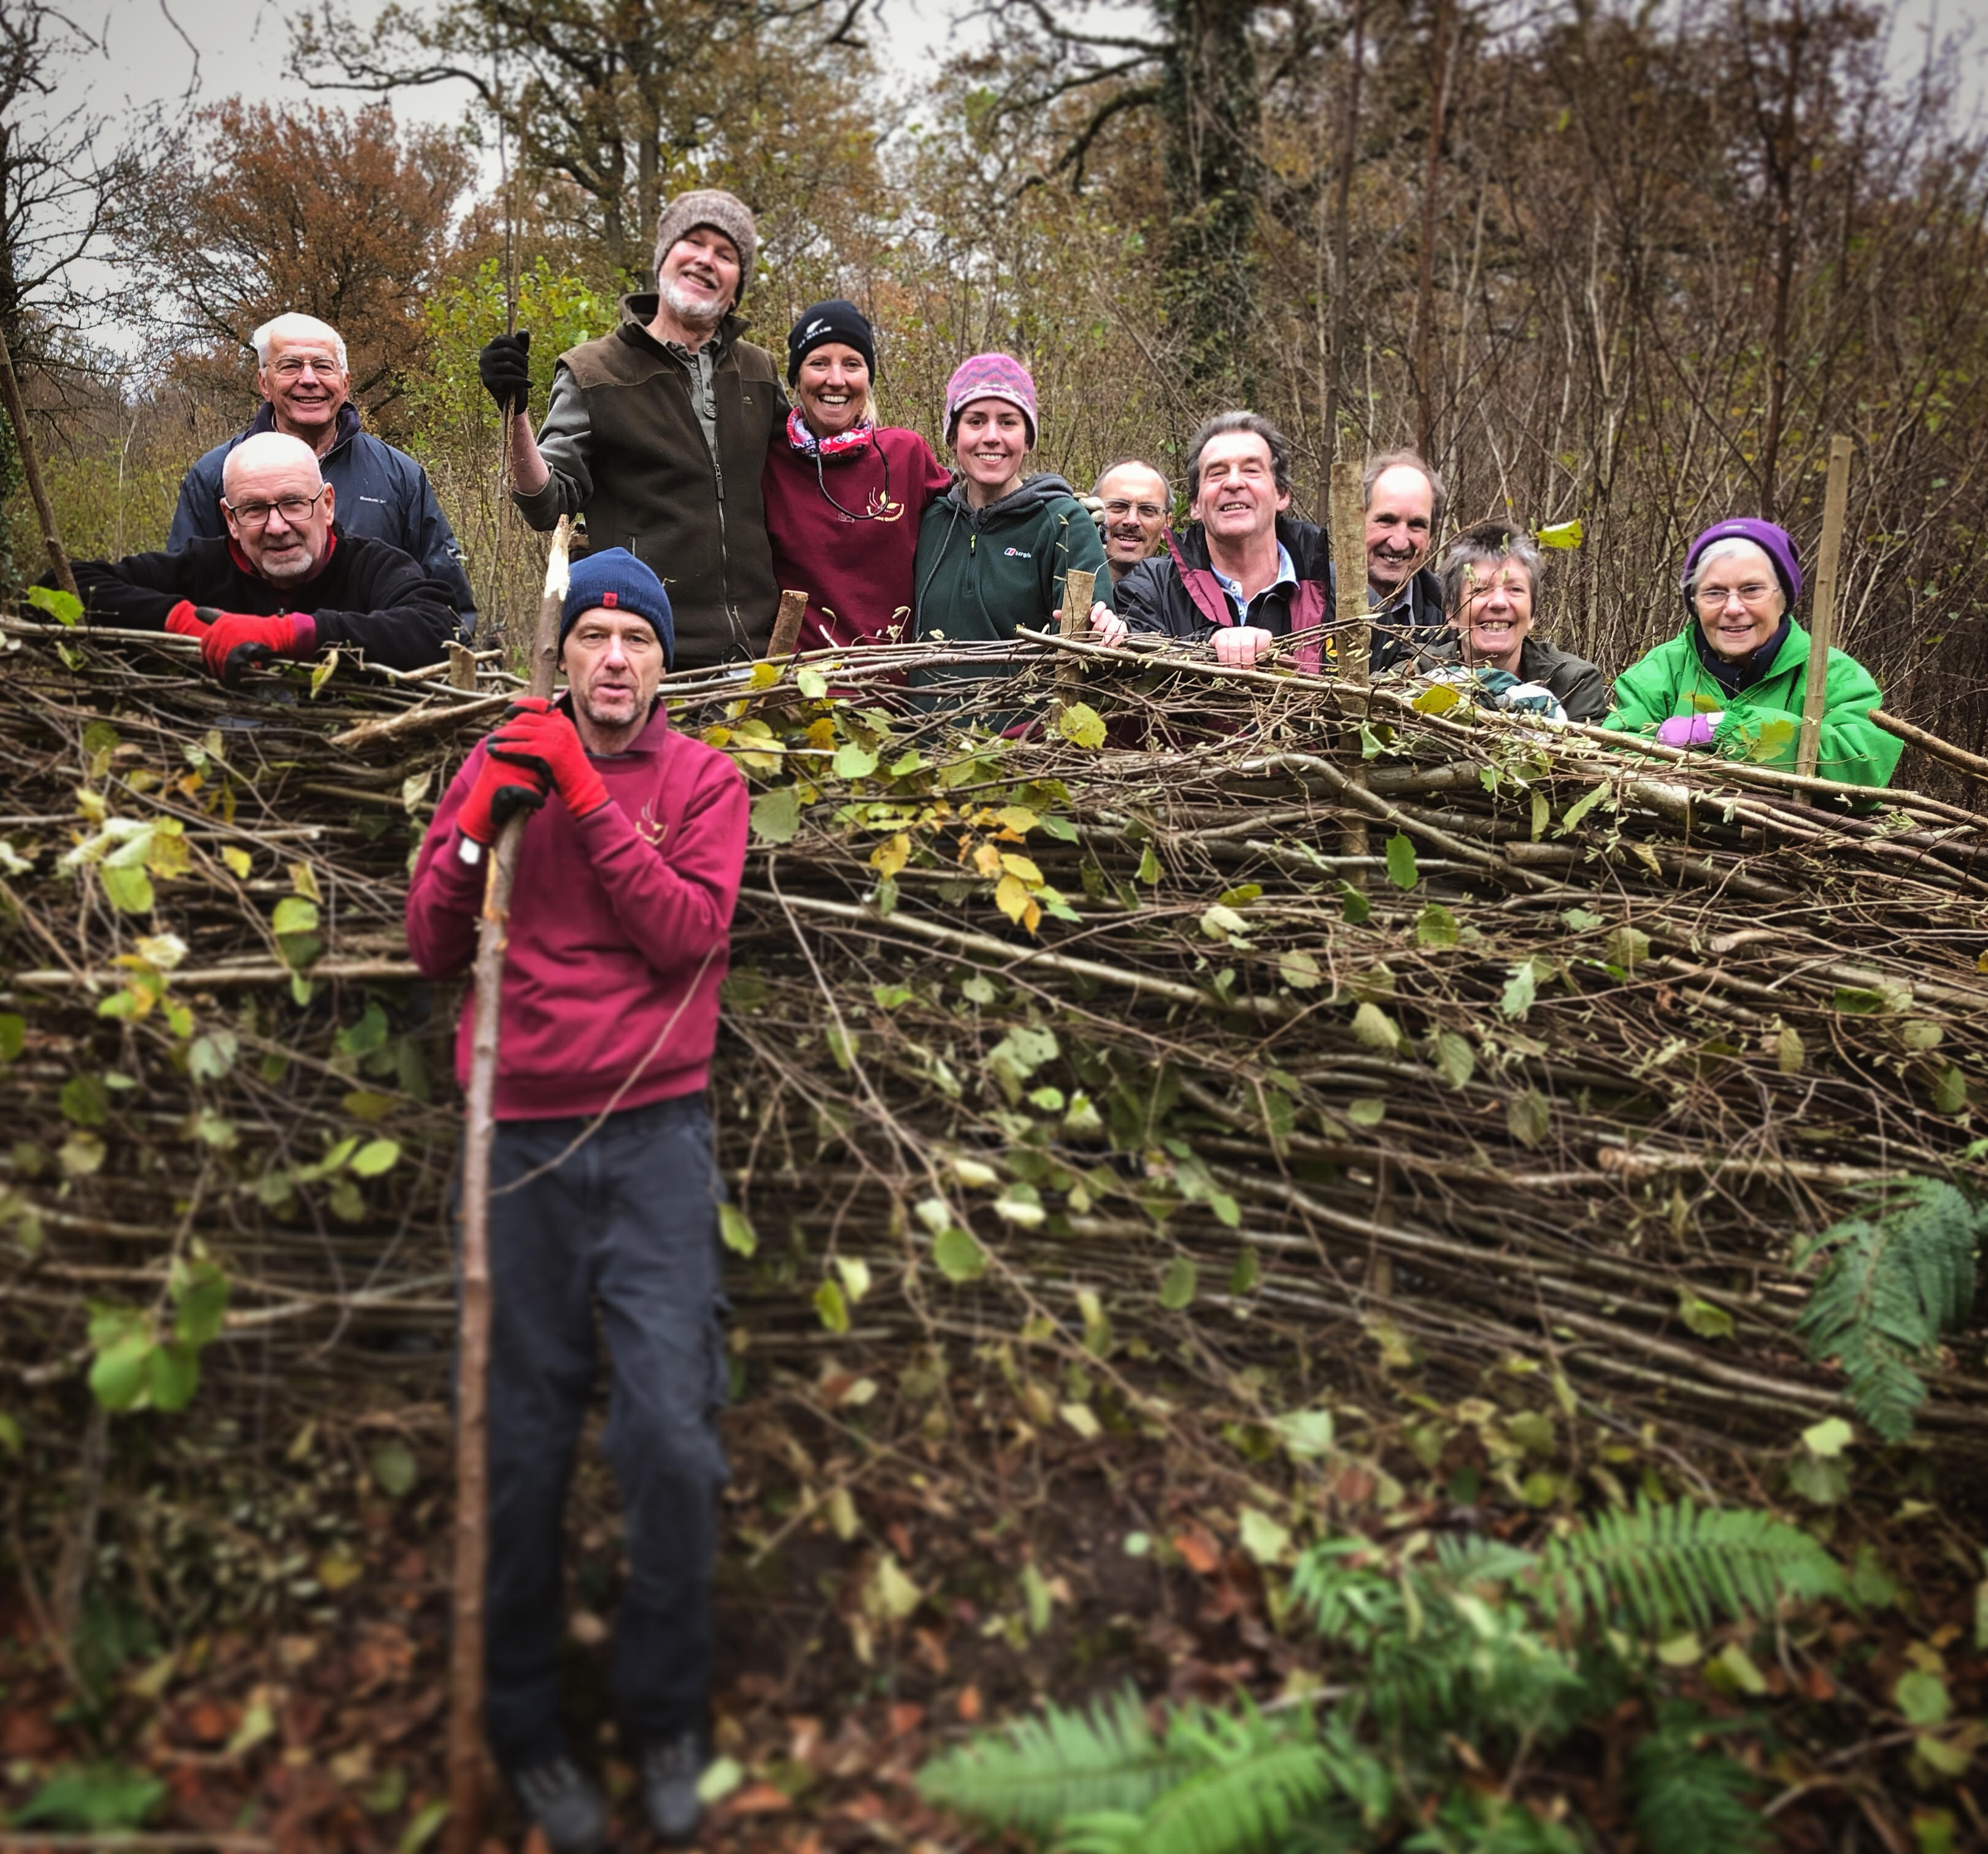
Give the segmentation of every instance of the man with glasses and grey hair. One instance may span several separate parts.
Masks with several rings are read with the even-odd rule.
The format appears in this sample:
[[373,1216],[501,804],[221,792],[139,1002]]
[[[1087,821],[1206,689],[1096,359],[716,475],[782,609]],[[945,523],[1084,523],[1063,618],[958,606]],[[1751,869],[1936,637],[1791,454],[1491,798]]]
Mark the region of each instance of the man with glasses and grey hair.
[[258,360],[257,382],[264,401],[246,428],[200,458],[186,473],[166,546],[178,553],[199,539],[224,540],[228,532],[220,505],[224,468],[237,447],[258,434],[272,431],[299,439],[310,448],[340,506],[341,532],[387,542],[419,561],[428,575],[447,588],[465,638],[474,631],[477,614],[459,546],[422,466],[409,455],[361,429],[360,414],[350,401],[351,380],[345,343],[336,330],[309,315],[287,313],[261,325],[252,337]]
[[408,671],[442,661],[458,624],[448,587],[425,574],[420,563],[384,540],[347,533],[333,519],[338,497],[306,442],[270,431],[248,436],[234,447],[225,461],[218,502],[227,529],[223,537],[196,539],[180,551],[138,554],[116,561],[76,562],[73,570],[88,621],[122,628],[162,631],[198,640],[204,665],[214,677],[233,683],[246,668],[268,667],[279,658],[305,658],[333,647],[361,651],[369,662]]

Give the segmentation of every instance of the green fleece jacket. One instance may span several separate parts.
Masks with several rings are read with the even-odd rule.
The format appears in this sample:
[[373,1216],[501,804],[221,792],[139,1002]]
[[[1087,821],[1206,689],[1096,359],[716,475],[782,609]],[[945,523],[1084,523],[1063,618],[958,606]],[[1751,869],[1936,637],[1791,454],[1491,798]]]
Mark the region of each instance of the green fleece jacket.
[[969,507],[959,484],[926,508],[921,525],[915,562],[915,638],[965,642],[1012,640],[1018,625],[1053,626],[1061,604],[1065,574],[1072,568],[1104,573],[1104,548],[1091,518],[1060,475],[1037,475],[1000,500],[978,510]]
[[[1614,708],[1601,725],[1610,729],[1650,734],[1667,719],[1723,709],[1712,737],[1716,751],[1772,766],[1794,768],[1811,640],[1804,628],[1793,622],[1766,675],[1743,692],[1728,695],[1701,661],[1695,643],[1695,620],[1681,634],[1655,648],[1616,680]],[[1868,673],[1847,653],[1833,648],[1829,654],[1816,776],[1872,787],[1888,784],[1903,744],[1869,721],[1869,713],[1882,702],[1882,692]]]

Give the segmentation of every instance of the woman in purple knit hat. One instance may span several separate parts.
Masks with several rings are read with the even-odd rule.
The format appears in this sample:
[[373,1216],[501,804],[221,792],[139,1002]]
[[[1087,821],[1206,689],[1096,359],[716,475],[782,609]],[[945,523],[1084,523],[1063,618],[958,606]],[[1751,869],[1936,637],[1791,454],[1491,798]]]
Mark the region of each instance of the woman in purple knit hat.
[[914,634],[921,640],[977,642],[1012,641],[1017,626],[1051,624],[1061,604],[1064,576],[1073,567],[1100,573],[1106,566],[1104,545],[1091,517],[1060,475],[1025,473],[1026,462],[1037,439],[1037,409],[1034,383],[1026,367],[1005,353],[974,355],[955,371],[946,392],[945,436],[959,473],[951,490],[926,508],[921,525],[915,567]]
[[[1705,749],[1767,765],[1794,766],[1811,645],[1809,634],[1791,616],[1804,584],[1794,543],[1784,529],[1770,522],[1742,518],[1717,523],[1696,538],[1687,553],[1681,586],[1687,619],[1681,633],[1653,650],[1616,680],[1614,709],[1602,725],[1611,729],[1649,734],[1668,746]],[[1902,744],[1869,720],[1882,695],[1869,674],[1844,651],[1829,651],[1816,773],[1823,778],[1876,787],[1888,783]]]

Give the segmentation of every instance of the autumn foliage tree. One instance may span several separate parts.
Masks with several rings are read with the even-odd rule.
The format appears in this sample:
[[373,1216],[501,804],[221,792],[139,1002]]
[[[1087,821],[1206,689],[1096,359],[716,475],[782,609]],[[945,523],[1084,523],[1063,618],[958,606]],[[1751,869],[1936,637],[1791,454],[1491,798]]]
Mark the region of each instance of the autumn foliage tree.
[[155,315],[176,326],[182,342],[227,375],[242,370],[252,330],[279,312],[307,312],[340,328],[349,346],[355,400],[376,416],[393,408],[428,340],[422,309],[449,252],[452,211],[475,174],[473,155],[454,134],[438,129],[399,127],[388,107],[375,104],[351,115],[321,106],[282,111],[233,98],[205,110],[136,196],[123,227],[128,256],[150,292]]

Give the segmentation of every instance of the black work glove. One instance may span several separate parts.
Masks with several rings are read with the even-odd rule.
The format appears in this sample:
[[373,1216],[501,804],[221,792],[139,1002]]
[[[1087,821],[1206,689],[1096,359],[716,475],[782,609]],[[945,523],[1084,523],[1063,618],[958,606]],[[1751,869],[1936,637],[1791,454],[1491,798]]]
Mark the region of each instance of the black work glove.
[[500,411],[508,409],[522,416],[526,408],[530,385],[529,354],[531,337],[529,331],[519,331],[515,334],[495,337],[479,351],[478,366],[481,382],[495,401]]

